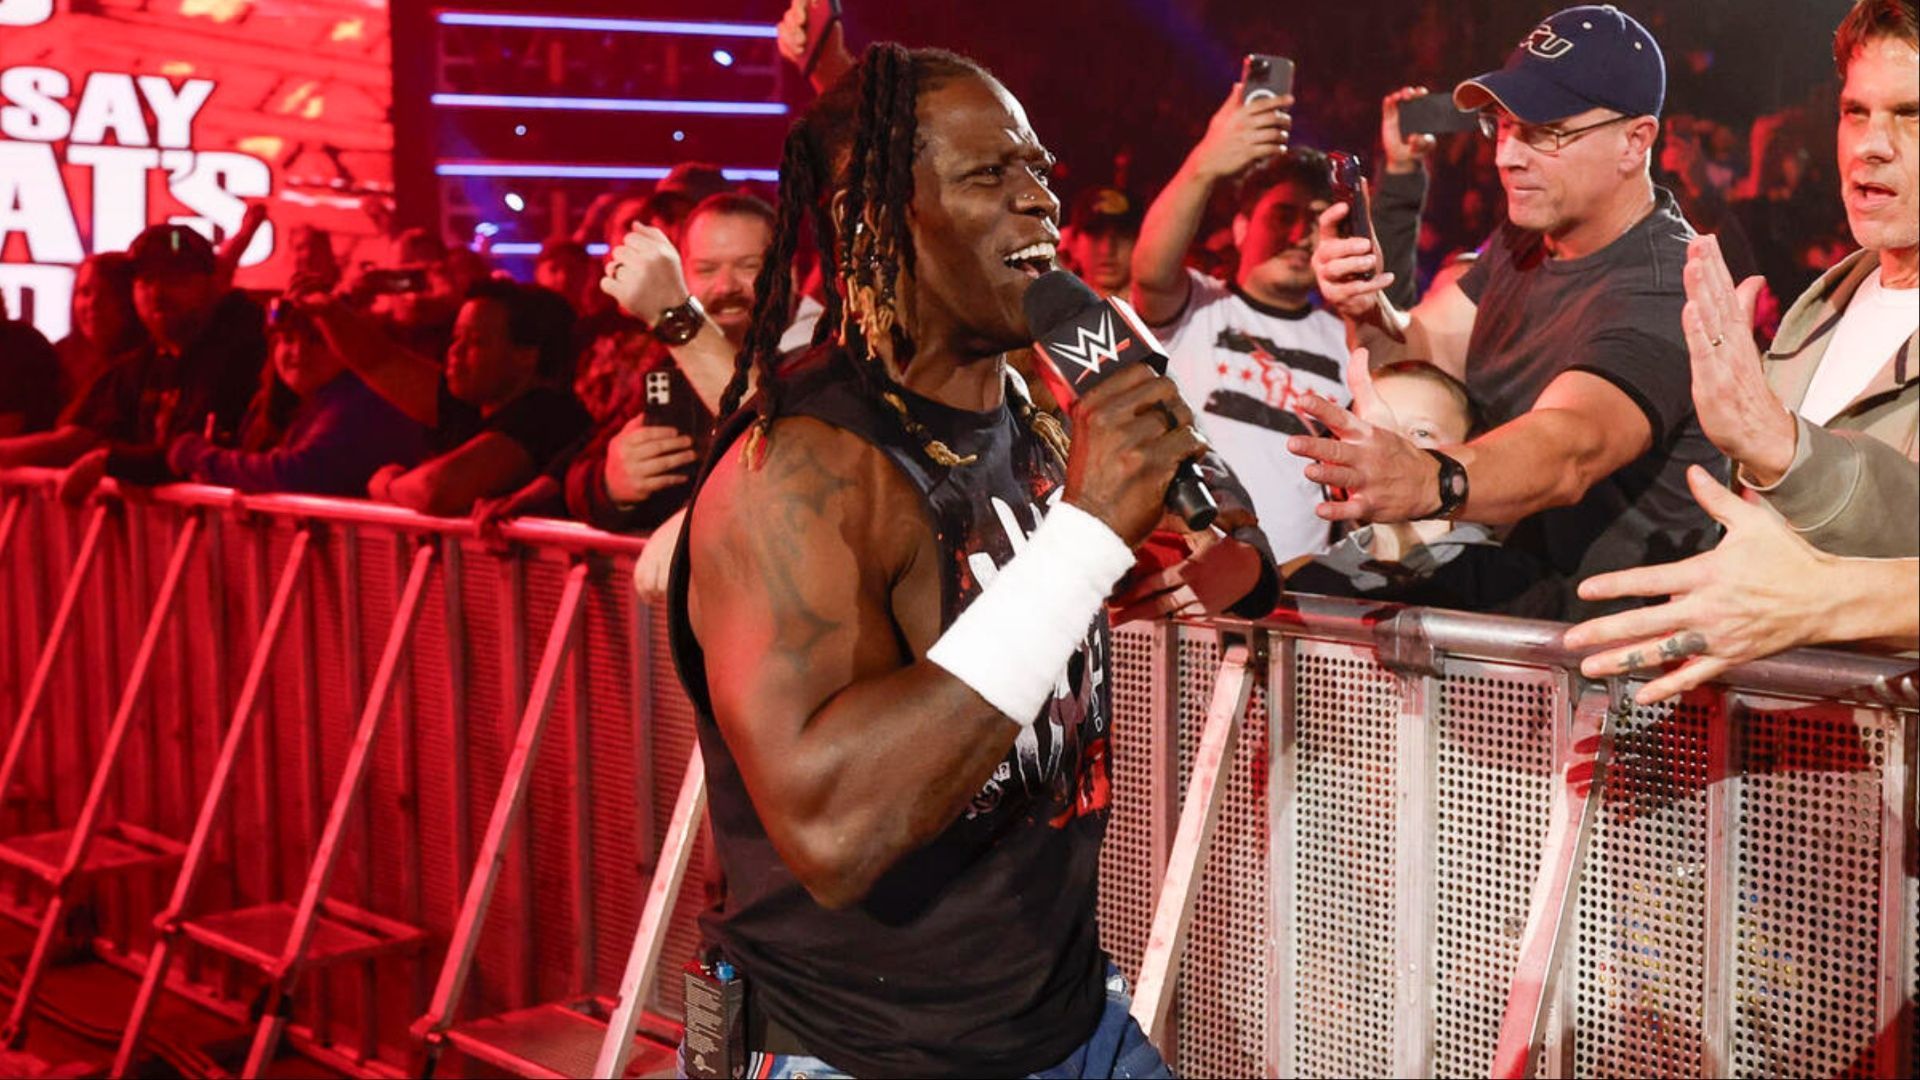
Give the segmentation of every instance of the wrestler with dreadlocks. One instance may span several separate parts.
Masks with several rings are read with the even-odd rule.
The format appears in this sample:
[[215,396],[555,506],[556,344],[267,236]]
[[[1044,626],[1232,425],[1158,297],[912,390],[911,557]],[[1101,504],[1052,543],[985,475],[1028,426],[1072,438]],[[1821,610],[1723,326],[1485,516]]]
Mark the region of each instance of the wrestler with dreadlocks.
[[[1004,355],[1031,342],[1021,299],[1054,256],[1059,205],[1046,184],[1051,161],[1011,94],[976,64],[947,52],[876,45],[797,122],[785,145],[778,229],[756,288],[755,316],[721,414],[758,389],[721,429],[693,499],[668,591],[675,658],[695,706],[727,896],[704,929],[746,981],[750,1075],[1170,1076],[1127,1012],[1124,988],[1100,948],[1094,910],[1098,855],[1109,803],[1108,596],[1157,522],[1174,467],[1205,449],[1171,383],[1141,364],[1110,377],[1075,406],[1071,448],[1061,424],[1028,405]],[[808,228],[834,271],[814,350],[783,366],[775,346],[792,302],[790,260]]]

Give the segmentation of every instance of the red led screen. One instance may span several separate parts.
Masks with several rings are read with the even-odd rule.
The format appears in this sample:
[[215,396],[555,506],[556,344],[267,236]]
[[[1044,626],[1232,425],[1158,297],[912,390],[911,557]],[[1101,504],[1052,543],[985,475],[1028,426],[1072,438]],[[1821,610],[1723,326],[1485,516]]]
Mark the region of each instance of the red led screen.
[[356,252],[384,235],[392,197],[391,65],[387,0],[0,0],[0,298],[11,315],[31,318],[51,340],[66,334],[74,268],[88,252],[123,249],[149,223],[188,224],[218,241],[238,226],[248,201],[265,198],[271,220],[242,257],[238,285],[265,288],[285,284],[295,229],[306,224],[327,230],[342,261],[380,257],[384,251]]

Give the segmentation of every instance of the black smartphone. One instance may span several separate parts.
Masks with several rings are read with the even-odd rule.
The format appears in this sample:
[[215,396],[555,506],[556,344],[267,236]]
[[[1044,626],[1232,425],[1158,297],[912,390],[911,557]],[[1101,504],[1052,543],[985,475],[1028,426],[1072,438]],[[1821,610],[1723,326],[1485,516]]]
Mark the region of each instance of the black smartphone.
[[[1364,172],[1364,165],[1359,155],[1338,151],[1327,152],[1334,201],[1349,203],[1349,212],[1338,224],[1337,231],[1341,237],[1362,237],[1372,241],[1374,236],[1367,182]],[[1369,270],[1362,276],[1370,280],[1377,271]]]
[[822,57],[827,40],[834,25],[842,20],[842,0],[810,0],[807,11],[806,40],[809,51],[802,66],[802,77],[811,75]]
[[423,292],[429,288],[428,271],[423,267],[377,268],[366,271],[362,279],[362,289],[369,294],[391,294]]
[[1400,129],[1404,136],[1421,133],[1438,134],[1475,131],[1478,125],[1477,113],[1462,111],[1455,107],[1450,94],[1427,94],[1402,100],[1399,105]]
[[1262,54],[1248,54],[1243,61],[1241,76],[1243,103],[1265,98],[1288,96],[1292,93],[1295,63],[1287,58]]

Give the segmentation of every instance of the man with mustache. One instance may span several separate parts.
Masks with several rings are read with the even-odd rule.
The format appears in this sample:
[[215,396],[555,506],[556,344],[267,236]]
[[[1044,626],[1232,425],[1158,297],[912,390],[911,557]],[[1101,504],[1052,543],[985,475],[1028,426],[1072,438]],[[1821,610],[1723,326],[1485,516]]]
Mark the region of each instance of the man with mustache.
[[1658,44],[1641,24],[1611,5],[1562,10],[1534,28],[1512,52],[1504,68],[1464,82],[1453,92],[1456,106],[1480,110],[1508,198],[1508,215],[1467,274],[1403,313],[1381,295],[1395,275],[1381,272],[1370,241],[1338,238],[1337,224],[1350,210],[1338,203],[1321,216],[1321,243],[1313,258],[1322,296],[1345,317],[1375,367],[1406,359],[1426,360],[1464,381],[1491,429],[1462,444],[1427,449],[1321,400],[1303,406],[1337,438],[1292,437],[1289,449],[1309,459],[1307,478],[1349,491],[1350,498],[1318,507],[1324,519],[1393,522],[1439,517],[1515,527],[1506,542],[1545,564],[1542,588],[1525,592],[1526,605],[1501,610],[1547,618],[1587,617],[1623,605],[1575,596],[1572,583],[1593,574],[1687,557],[1713,544],[1714,524],[1690,496],[1685,470],[1697,462],[1725,476],[1725,463],[1701,432],[1688,391],[1689,374],[1680,322],[1684,252],[1693,234],[1670,193],[1653,185],[1649,171],[1667,80]]
[[[1330,540],[1329,526],[1312,513],[1322,494],[1286,451],[1286,436],[1307,432],[1295,409],[1309,393],[1347,401],[1343,376],[1347,353],[1340,320],[1312,305],[1315,217],[1332,198],[1326,156],[1307,148],[1287,149],[1290,96],[1243,103],[1237,84],[1209,123],[1209,130],[1147,212],[1132,258],[1132,299],[1142,317],[1166,340],[1170,375],[1196,409],[1196,424],[1246,485],[1276,559],[1322,553]],[[1226,285],[1183,265],[1214,187],[1240,175],[1232,229],[1239,260],[1232,283]]]
[[[685,500],[690,467],[704,455],[719,398],[751,320],[755,277],[763,264],[773,231],[773,209],[755,196],[724,192],[701,201],[688,217],[677,252],[660,231],[641,226],[629,233],[626,243],[655,246],[672,255],[683,273],[682,299],[704,313],[705,322],[725,336],[725,363],[707,364],[677,336],[699,325],[689,322],[685,328],[662,312],[638,313],[650,325],[644,350],[636,361],[627,354],[612,407],[592,439],[564,472],[567,507],[572,515],[608,531],[658,530],[673,518]],[[664,553],[658,569],[665,574]]]

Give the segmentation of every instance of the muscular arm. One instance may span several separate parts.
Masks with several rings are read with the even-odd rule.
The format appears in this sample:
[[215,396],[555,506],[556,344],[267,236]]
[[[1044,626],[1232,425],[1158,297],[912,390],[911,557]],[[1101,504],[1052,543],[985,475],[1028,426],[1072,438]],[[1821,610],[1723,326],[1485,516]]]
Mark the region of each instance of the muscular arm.
[[1212,183],[1188,161],[1148,207],[1132,257],[1132,304],[1148,324],[1159,325],[1172,320],[1188,300],[1190,285],[1184,265],[1185,253],[1192,243],[1205,210]]
[[389,490],[391,501],[421,513],[438,516],[466,515],[476,500],[514,490],[534,475],[534,461],[519,443],[499,432],[486,432],[472,438],[455,449],[426,462],[394,479]]
[[938,551],[912,490],[891,464],[855,437],[807,418],[778,422],[760,468],[745,468],[738,443],[716,467],[692,513],[689,612],[694,631],[705,647],[714,715],[774,847],[802,885],[824,906],[857,903],[898,859],[930,841],[949,825],[1009,750],[1018,729],[967,685],[922,657],[940,631]]
[[1574,504],[1596,483],[1645,453],[1652,444],[1652,428],[1644,412],[1621,390],[1601,377],[1580,370],[1561,373],[1547,386],[1529,412],[1459,448],[1453,455],[1466,467],[1471,483],[1469,498],[1458,518],[1485,524],[1508,524],[1548,508]]

